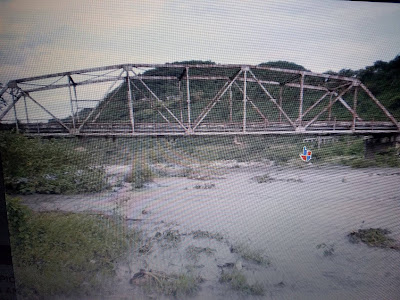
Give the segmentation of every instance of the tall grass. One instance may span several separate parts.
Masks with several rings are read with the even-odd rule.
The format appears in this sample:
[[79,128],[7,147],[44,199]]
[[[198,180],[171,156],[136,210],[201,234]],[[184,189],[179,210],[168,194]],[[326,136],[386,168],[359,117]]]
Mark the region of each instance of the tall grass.
[[76,297],[100,291],[106,279],[111,279],[114,274],[114,265],[124,254],[128,248],[128,244],[139,242],[139,235],[135,232],[126,228],[119,216],[97,216],[80,213],[45,212],[40,213],[34,212],[22,205],[18,199],[7,198],[7,209],[10,227],[11,242],[17,291],[22,298],[29,299],[35,299],[52,298],[58,295]]
[[92,166],[92,158],[88,153],[76,151],[73,147],[74,145],[71,141],[57,140],[31,139],[19,134],[7,132],[0,132],[0,151],[2,155],[6,191],[9,193],[18,193],[22,194],[39,193],[49,194],[95,192],[106,188],[106,175],[103,167]]

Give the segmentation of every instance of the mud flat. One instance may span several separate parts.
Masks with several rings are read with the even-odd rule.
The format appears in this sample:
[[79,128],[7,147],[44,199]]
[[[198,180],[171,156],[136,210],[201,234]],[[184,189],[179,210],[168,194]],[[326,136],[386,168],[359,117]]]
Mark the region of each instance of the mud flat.
[[[39,195],[24,196],[22,201],[37,210],[90,211],[94,213],[118,213],[124,216],[128,223],[143,232],[143,243],[131,251],[126,260],[118,265],[116,280],[109,295],[115,298],[131,297],[135,294],[135,299],[172,299],[175,294],[160,295],[144,287],[138,278],[155,275],[159,278],[175,278],[173,274],[187,274],[200,280],[190,294],[178,294],[178,298],[210,299],[266,299],[397,299],[400,294],[400,250],[369,246],[363,243],[354,244],[349,241],[347,234],[361,229],[384,228],[390,230],[390,239],[400,241],[400,170],[372,168],[359,170],[342,167],[322,167],[310,166],[302,168],[277,167],[270,164],[260,164],[250,166],[218,167],[224,169],[223,175],[199,180],[182,177],[156,178],[152,184],[142,190],[131,190],[129,185],[120,184],[118,188],[100,194],[71,196]],[[245,277],[246,283],[235,285],[231,278],[242,279],[233,272],[238,272]]]

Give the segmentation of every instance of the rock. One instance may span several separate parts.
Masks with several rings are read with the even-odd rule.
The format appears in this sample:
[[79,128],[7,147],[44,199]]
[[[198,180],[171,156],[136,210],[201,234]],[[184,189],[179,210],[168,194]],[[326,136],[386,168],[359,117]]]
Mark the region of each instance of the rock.
[[243,267],[242,265],[242,261],[240,260],[238,260],[235,265],[235,268],[240,271]]
[[218,265],[218,267],[223,268],[232,268],[236,265],[233,263],[226,263],[222,265]]
[[129,282],[132,284],[135,284],[140,285],[146,282],[147,278],[144,277],[146,277],[146,273],[144,269],[140,269],[140,271],[134,274],[134,275],[130,280]]
[[276,286],[281,287],[285,287],[285,283],[282,281],[277,284],[276,285]]

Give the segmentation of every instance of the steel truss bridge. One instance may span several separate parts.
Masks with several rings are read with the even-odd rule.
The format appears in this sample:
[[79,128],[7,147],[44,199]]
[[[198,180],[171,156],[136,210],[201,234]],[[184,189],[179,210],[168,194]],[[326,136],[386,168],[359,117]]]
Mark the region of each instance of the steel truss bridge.
[[[50,74],[13,80],[0,89],[0,129],[14,129],[28,135],[53,136],[125,136],[129,137],[152,136],[223,135],[264,135],[307,134],[314,135],[337,134],[400,134],[400,124],[361,81],[355,78],[263,66],[204,64],[125,64]],[[119,86],[126,85],[124,97],[127,120],[112,120],[102,121],[103,106],[112,105]],[[157,120],[138,120],[134,105],[141,101],[159,116]],[[195,85],[197,90],[193,92],[193,83],[207,83],[207,87],[216,93],[202,97],[203,106],[194,111],[195,100],[200,84]],[[361,113],[368,100],[383,117],[379,120],[369,117],[363,117]],[[208,116],[224,102],[225,118],[212,119]],[[163,84],[176,92],[167,97],[154,87],[154,82]],[[107,86],[100,99],[87,99],[91,91],[98,91],[97,86],[103,87]],[[35,120],[32,116],[32,109],[48,116],[46,120]],[[56,114],[54,108],[64,106],[64,118]],[[172,108],[169,100],[172,96],[179,104]],[[334,115],[335,107],[339,107],[345,115]],[[286,90],[290,90],[290,97],[285,97]]]

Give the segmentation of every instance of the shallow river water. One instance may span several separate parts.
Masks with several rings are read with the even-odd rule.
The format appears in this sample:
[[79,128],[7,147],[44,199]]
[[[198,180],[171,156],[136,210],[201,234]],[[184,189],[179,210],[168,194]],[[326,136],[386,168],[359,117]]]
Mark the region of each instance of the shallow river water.
[[[219,247],[214,239],[205,243],[219,252],[212,257],[215,267],[207,270],[210,259],[202,258],[203,266],[199,272],[206,280],[201,289],[193,298],[200,299],[308,299],[400,299],[400,251],[369,247],[364,244],[351,244],[346,234],[361,228],[379,227],[390,229],[392,238],[400,242],[400,169],[352,169],[345,167],[315,167],[296,168],[269,166],[231,168],[218,178],[202,181],[179,177],[159,178],[149,187],[139,191],[132,191],[126,187],[96,195],[62,196],[24,196],[24,202],[38,210],[59,209],[69,211],[93,210],[111,212],[117,205],[120,212],[136,226],[150,235],[169,226],[184,233],[200,230],[219,233],[232,244],[244,244],[251,248],[262,250],[270,262],[268,267],[257,267],[243,261],[249,282],[260,282],[265,288],[265,296],[245,296],[220,285],[217,264],[236,259],[223,243]],[[120,284],[115,286],[114,297],[131,296],[138,290],[128,284],[130,275],[142,267],[165,271],[182,271],[191,261],[181,253],[176,257],[177,248],[155,249],[145,262],[131,260],[130,266],[119,268]],[[259,184],[253,177],[268,174],[272,181]],[[333,255],[324,255],[324,249],[316,246],[325,243]],[[194,241],[186,236],[182,241],[184,248]],[[210,189],[194,188],[207,183],[214,184]]]

